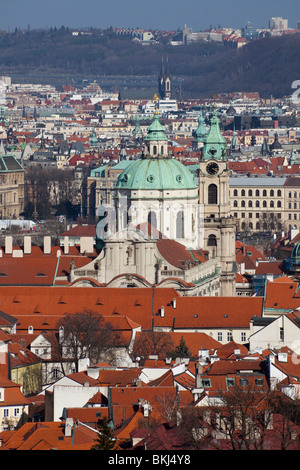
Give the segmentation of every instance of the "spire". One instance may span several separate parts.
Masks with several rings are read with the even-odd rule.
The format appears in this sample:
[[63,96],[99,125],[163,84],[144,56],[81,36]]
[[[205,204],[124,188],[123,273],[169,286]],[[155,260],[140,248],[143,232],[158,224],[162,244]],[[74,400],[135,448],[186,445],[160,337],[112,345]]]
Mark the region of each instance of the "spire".
[[236,147],[236,138],[235,123],[233,125],[233,134],[231,142],[231,149],[235,149]]
[[207,130],[204,124],[204,120],[202,112],[202,110],[200,110],[200,112],[198,120],[198,126],[196,130],[194,130],[192,134],[194,138],[193,145],[194,148],[199,148],[200,145],[204,143],[207,135]]
[[222,136],[219,125],[219,121],[216,110],[214,106],[213,114],[210,123],[210,129],[204,143],[204,147],[203,158],[204,160],[213,159],[222,160],[227,158],[227,147],[225,138]]

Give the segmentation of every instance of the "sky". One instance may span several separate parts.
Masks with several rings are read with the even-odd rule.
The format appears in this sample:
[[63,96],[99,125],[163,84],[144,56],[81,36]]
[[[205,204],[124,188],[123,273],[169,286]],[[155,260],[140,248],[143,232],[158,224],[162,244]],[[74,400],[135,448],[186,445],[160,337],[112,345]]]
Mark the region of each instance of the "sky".
[[276,15],[289,20],[289,27],[296,28],[296,22],[300,20],[300,0],[177,0],[1,0],[0,19],[0,30],[12,31],[16,28],[27,29],[35,29],[65,26],[72,29],[91,27],[105,29],[111,26],[116,27],[169,30],[183,29],[185,25],[195,31],[201,31],[213,26],[231,27],[235,28],[244,27],[249,21],[255,28],[267,28],[269,19]]

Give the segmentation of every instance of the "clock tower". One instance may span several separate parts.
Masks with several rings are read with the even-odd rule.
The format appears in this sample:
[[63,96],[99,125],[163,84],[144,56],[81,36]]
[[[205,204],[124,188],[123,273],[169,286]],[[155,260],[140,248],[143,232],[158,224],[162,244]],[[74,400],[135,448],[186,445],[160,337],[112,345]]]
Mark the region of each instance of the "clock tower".
[[219,257],[220,261],[220,272],[221,292],[223,296],[230,296],[235,295],[235,243],[236,221],[231,215],[230,211],[229,188],[229,171],[227,157],[227,146],[225,138],[222,136],[219,125],[219,120],[215,108],[210,123],[210,129],[204,141],[203,152],[200,159],[199,184],[199,202],[201,206],[203,215],[203,224],[202,228],[205,249],[209,251],[210,257]]

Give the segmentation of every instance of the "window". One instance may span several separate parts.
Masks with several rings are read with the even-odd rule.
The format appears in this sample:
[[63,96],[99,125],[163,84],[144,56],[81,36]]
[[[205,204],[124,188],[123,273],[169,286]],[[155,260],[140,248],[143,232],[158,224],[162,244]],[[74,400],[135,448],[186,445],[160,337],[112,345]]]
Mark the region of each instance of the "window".
[[19,408],[14,408],[14,416],[17,417],[19,416],[20,412]]
[[9,416],[9,410],[10,409],[7,408],[3,409],[3,416],[4,418],[8,418]]
[[218,200],[217,190],[217,186],[214,184],[210,184],[208,188],[208,204],[217,204]]
[[282,327],[279,328],[279,333],[280,341],[284,341],[284,328]]
[[245,207],[245,202],[243,199],[241,202],[241,207]]
[[227,341],[229,342],[233,340],[232,332],[227,332]]
[[241,196],[245,196],[245,191],[244,188],[241,192]]
[[280,197],[281,197],[281,190],[277,190],[277,196]]
[[267,195],[267,191],[265,190],[263,190],[263,197],[266,197]]
[[238,207],[238,204],[237,200],[234,200],[234,207]]
[[259,190],[256,190],[255,195],[259,197],[260,195],[260,194]]
[[256,207],[260,207],[260,204],[258,200],[256,202]]
[[248,386],[248,378],[240,378],[240,385],[246,387]]
[[184,218],[183,211],[179,211],[177,214],[176,221],[176,238],[184,238]]
[[226,378],[227,387],[230,388],[228,387],[233,387],[235,385],[235,381],[234,378]]
[[157,228],[157,224],[156,213],[152,211],[150,211],[148,215],[148,223],[153,227]]
[[238,192],[236,188],[233,193],[234,196],[238,196]]
[[215,235],[214,234],[210,234],[212,235],[209,235],[208,240],[208,246],[217,246],[217,240]]
[[270,190],[270,196],[273,197],[274,197],[274,190]]
[[251,197],[252,197],[252,192],[251,188],[248,192],[248,196]]
[[255,381],[255,385],[258,386],[263,386],[264,382],[263,378],[256,378]]
[[252,205],[253,205],[251,200],[249,200],[248,205],[248,207],[252,207]]
[[217,335],[217,339],[220,343],[223,339],[223,335],[222,332],[218,332]]
[[202,379],[201,382],[203,388],[210,387],[211,387],[211,380],[209,379]]
[[244,342],[246,341],[246,334],[247,333],[243,332],[241,334],[241,341]]

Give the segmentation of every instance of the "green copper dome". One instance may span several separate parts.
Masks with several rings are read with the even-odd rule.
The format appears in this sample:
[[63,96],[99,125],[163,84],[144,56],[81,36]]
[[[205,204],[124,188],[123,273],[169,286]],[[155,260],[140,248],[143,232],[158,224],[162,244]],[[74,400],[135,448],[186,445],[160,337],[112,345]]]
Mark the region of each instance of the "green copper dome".
[[142,158],[135,161],[118,177],[116,188],[120,189],[139,190],[137,189],[154,190],[168,190],[191,189],[196,189],[197,187],[191,173],[183,164],[176,160],[171,158],[159,158],[155,159],[149,158]]

